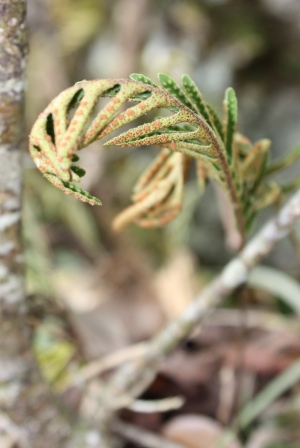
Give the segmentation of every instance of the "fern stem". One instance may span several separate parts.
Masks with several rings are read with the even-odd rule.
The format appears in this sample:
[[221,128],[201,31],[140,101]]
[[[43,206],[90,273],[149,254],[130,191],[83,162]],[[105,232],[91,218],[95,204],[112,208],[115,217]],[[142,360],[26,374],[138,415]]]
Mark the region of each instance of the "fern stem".
[[225,155],[225,149],[223,144],[218,137],[207,123],[203,120],[196,114],[191,111],[189,111],[195,115],[195,120],[203,129],[204,127],[208,137],[208,139],[215,150],[218,156],[219,161],[222,172],[224,176],[225,183],[227,187],[227,190],[233,209],[237,227],[240,234],[241,240],[241,247],[243,247],[245,243],[246,239],[245,224],[243,213],[243,209],[237,190],[234,180],[231,174],[231,170],[228,162]]

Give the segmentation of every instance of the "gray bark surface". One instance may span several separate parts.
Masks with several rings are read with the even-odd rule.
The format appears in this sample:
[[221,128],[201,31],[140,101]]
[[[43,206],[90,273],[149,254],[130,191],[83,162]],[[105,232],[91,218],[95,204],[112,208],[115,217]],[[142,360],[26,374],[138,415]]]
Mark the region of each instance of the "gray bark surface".
[[23,258],[21,232],[22,157],[22,151],[24,147],[24,106],[25,72],[27,53],[26,0],[0,0],[0,446],[36,447],[41,448],[59,446],[59,442],[64,439],[69,430],[68,424],[64,422],[51,400],[47,388],[41,379],[30,349],[31,345],[29,326],[27,325],[23,270]]

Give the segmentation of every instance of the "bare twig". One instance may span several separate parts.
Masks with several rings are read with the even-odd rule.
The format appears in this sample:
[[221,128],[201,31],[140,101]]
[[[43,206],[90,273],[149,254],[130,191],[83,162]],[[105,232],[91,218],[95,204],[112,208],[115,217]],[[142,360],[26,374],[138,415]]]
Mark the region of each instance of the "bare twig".
[[161,412],[165,412],[176,409],[180,408],[184,403],[184,398],[179,396],[174,397],[170,397],[162,399],[156,400],[135,400],[132,404],[127,407],[135,412],[148,413]]
[[127,347],[126,347],[111,354],[106,355],[99,359],[91,362],[83,367],[82,367],[77,376],[79,383],[84,383],[92,379],[97,376],[106,371],[114,368],[124,363],[137,358],[144,356],[147,348],[147,343],[140,343]]
[[233,208],[231,203],[228,197],[218,184],[215,183],[214,185],[219,206],[219,211],[225,233],[225,239],[228,249],[234,252],[241,248],[242,241],[241,240],[241,235],[237,228],[236,229],[235,218]]

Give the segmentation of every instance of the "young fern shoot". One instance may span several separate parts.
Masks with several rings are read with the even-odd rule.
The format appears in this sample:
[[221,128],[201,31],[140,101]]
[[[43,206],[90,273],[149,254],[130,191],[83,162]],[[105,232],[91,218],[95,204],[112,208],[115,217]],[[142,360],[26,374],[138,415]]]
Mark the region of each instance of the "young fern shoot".
[[[40,115],[34,125],[30,135],[30,151],[34,161],[47,180],[66,193],[92,205],[101,205],[101,201],[72,182],[79,182],[85,171],[76,163],[80,160],[77,151],[142,117],[147,121],[140,125],[134,125],[128,130],[112,138],[103,145],[127,147],[156,145],[162,150],[142,175],[135,186],[132,198],[133,204],[123,211],[114,221],[114,229],[121,230],[132,222],[144,227],[154,227],[167,224],[179,214],[182,204],[184,187],[191,158],[196,160],[199,184],[204,188],[207,181],[212,179],[226,192],[233,209],[236,225],[243,242],[252,223],[259,210],[282,198],[283,194],[291,189],[270,181],[270,174],[289,165],[290,159],[295,160],[300,156],[299,150],[293,152],[291,157],[269,166],[268,160],[270,141],[265,139],[252,144],[248,139],[237,132],[237,100],[233,88],[226,89],[224,104],[225,116],[223,123],[211,106],[206,103],[197,87],[188,75],[183,76],[183,89],[169,75],[159,74],[160,87],[143,75],[133,74],[130,79],[109,79],[78,82],[58,95]],[[172,115],[151,120],[144,116],[152,111],[157,111],[166,108]],[[110,97],[110,101],[97,114],[93,113],[101,97]],[[129,101],[134,104],[125,110],[120,107]],[[299,184],[299,178],[291,182],[295,189]],[[73,117],[69,118],[73,109]]]

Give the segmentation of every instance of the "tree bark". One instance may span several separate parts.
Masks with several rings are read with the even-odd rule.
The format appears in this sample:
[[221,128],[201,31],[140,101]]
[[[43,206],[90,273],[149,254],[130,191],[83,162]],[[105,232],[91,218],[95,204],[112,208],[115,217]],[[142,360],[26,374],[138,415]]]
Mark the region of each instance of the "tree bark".
[[25,17],[25,0],[11,1],[0,1],[0,118],[0,287],[1,307],[3,312],[13,308],[23,300],[24,294],[22,268],[23,263],[22,258],[20,231],[21,203],[21,150],[23,142],[23,110],[24,88],[24,72],[27,49],[27,41]]
[[0,0],[0,446],[36,447],[40,448],[58,446],[57,442],[62,441],[71,429],[52,403],[47,387],[41,379],[31,352],[30,328],[26,324],[26,305],[24,287],[22,242],[21,235],[22,156],[24,144],[24,102],[25,70],[27,53],[26,0]]
[[23,256],[22,252],[20,223],[21,217],[21,152],[23,141],[24,70],[27,51],[27,41],[25,17],[25,1],[7,1],[0,2],[0,135],[0,301],[0,402],[1,409],[9,414],[14,413],[21,389],[22,379],[27,369],[27,363],[24,358],[27,346],[27,336],[24,329],[24,313]]

